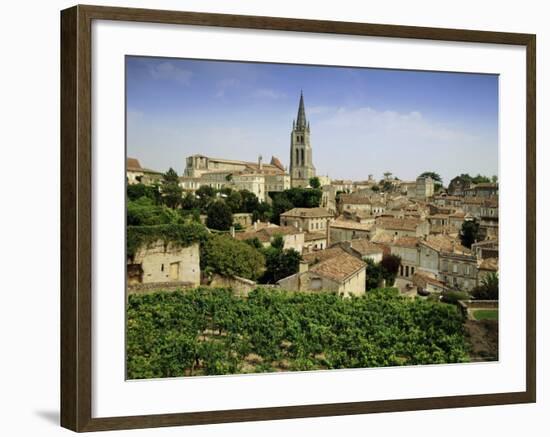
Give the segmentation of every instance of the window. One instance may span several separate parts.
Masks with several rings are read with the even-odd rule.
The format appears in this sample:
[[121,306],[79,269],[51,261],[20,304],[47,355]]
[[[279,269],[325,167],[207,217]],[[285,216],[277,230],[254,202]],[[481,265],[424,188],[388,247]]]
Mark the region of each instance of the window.
[[457,273],[458,271],[458,266],[455,264],[453,264],[453,273]]
[[165,271],[164,270],[164,264],[161,264],[161,272]]

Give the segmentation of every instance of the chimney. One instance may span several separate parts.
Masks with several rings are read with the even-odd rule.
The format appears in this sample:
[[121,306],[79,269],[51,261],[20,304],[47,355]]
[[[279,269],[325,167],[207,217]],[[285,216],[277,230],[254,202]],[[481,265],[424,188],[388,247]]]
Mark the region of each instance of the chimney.
[[259,155],[258,160],[258,167],[259,171],[262,171],[263,167],[262,160],[262,155]]

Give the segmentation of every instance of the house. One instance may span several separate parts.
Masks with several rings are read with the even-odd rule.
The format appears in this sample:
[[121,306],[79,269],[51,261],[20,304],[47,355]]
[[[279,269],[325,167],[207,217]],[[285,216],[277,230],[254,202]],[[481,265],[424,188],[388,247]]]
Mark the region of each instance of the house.
[[478,273],[477,268],[477,258],[467,249],[460,251],[455,248],[452,252],[442,251],[440,254],[440,268],[439,279],[443,281],[449,287],[463,291],[469,291],[476,285]]
[[449,214],[444,214],[438,213],[440,214],[434,214],[427,217],[427,220],[430,224],[430,234],[441,234],[448,233],[450,229],[450,221]]
[[281,214],[280,219],[281,225],[286,226],[293,226],[299,229],[301,229],[307,232],[327,232],[330,221],[333,219],[333,215],[327,210],[324,208],[319,207],[315,208],[294,208]]
[[405,236],[396,239],[389,243],[388,244],[392,255],[398,255],[401,259],[401,264],[398,273],[398,277],[408,279],[412,278],[418,269],[420,252],[419,247],[420,238]]
[[309,232],[304,234],[304,252],[309,252],[313,251],[324,250],[327,246],[327,237],[326,233],[318,232]]
[[430,198],[434,195],[434,181],[431,177],[427,176],[419,176],[416,180],[415,194],[414,197],[415,199],[424,200]]
[[127,282],[129,286],[143,284],[158,284],[175,283],[190,286],[196,286],[200,285],[200,256],[198,243],[185,247],[172,243],[165,243],[162,239],[150,244],[141,246],[127,263]]
[[339,198],[339,203],[340,211],[349,213],[358,212],[372,214],[372,204],[370,199],[366,196],[361,196],[351,194],[353,195],[341,195]]
[[268,226],[255,230],[235,233],[234,238],[241,241],[252,240],[257,238],[264,247],[269,247],[276,236],[281,236],[284,243],[283,249],[294,249],[300,254],[303,252],[305,243],[305,233],[302,231],[292,226]]
[[361,260],[349,254],[342,250],[342,251],[315,264],[303,263],[299,272],[286,278],[281,279],[277,283],[280,288],[291,291],[303,291],[307,292],[326,291],[335,292],[343,296],[360,295],[365,294],[366,274],[366,264]]
[[449,233],[457,234],[461,229],[464,221],[472,220],[473,218],[472,216],[460,210],[458,210],[453,213],[449,215]]
[[467,177],[461,176],[457,176],[450,181],[449,185],[447,190],[449,195],[456,196],[465,196],[465,190],[469,189],[472,185],[471,180]]
[[478,268],[477,285],[481,284],[484,278],[489,275],[498,273],[499,267],[499,261],[497,256],[492,258],[487,258],[483,259],[478,262]]
[[347,241],[359,238],[369,238],[373,227],[373,223],[361,223],[355,220],[339,218],[330,223],[329,234],[329,239],[330,243],[334,243],[342,241]]
[[424,220],[410,217],[408,218],[380,217],[376,219],[375,224],[376,228],[391,233],[397,237],[407,236],[416,237],[421,237],[429,234],[429,223]]
[[333,244],[330,248],[340,247],[348,253],[357,257],[365,261],[369,259],[378,264],[382,259],[384,255],[388,251],[386,246],[372,242],[367,239],[362,238],[360,239],[355,239],[348,241],[343,241]]
[[155,183],[160,182],[163,176],[161,172],[156,171],[142,167],[138,159],[134,158],[127,158],[126,165],[126,173],[127,183],[130,185],[141,183],[147,185],[152,185]]
[[468,188],[464,190],[464,195],[474,197],[481,197],[486,198],[494,196],[498,196],[498,183],[479,183]]
[[425,272],[420,272],[415,273],[412,277],[412,283],[417,287],[417,291],[421,294],[442,293],[448,290],[448,288],[445,283],[437,279],[433,276]]
[[499,254],[499,239],[493,239],[491,240],[486,240],[482,241],[472,244],[471,250],[475,254],[477,259],[480,260],[488,258],[498,258]]

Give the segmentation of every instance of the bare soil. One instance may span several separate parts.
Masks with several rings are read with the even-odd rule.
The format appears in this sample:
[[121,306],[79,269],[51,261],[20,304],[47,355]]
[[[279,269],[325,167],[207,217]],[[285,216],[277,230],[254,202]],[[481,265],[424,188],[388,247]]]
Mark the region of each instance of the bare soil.
[[498,361],[498,321],[494,320],[482,320],[478,321],[468,319],[465,323],[465,328],[468,340],[471,346],[470,355],[471,362],[488,361]]

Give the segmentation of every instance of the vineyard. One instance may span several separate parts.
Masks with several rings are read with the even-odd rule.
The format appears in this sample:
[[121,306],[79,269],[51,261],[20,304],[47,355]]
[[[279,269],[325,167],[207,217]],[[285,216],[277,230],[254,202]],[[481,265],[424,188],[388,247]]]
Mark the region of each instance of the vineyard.
[[201,288],[190,291],[129,296],[127,316],[127,374],[129,379],[155,378],[185,376],[390,366],[463,362],[468,360],[468,346],[465,339],[462,316],[456,306],[417,299],[413,300],[399,296],[395,289],[373,290],[363,297],[343,298],[333,293],[320,293],[310,294],[258,289],[245,298],[235,297],[230,290]]

